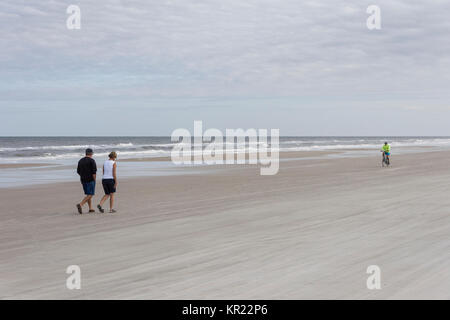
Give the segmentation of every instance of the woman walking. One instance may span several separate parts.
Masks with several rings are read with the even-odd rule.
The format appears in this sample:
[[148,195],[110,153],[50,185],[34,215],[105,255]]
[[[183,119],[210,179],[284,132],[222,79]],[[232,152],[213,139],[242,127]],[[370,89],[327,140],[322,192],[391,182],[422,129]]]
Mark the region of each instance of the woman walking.
[[102,183],[105,194],[101,200],[97,207],[100,212],[104,214],[104,210],[102,207],[103,203],[110,197],[110,213],[114,213],[117,211],[113,209],[114,203],[114,197],[116,190],[117,184],[116,167],[117,169],[116,161],[117,155],[114,151],[109,154],[109,160],[105,161],[103,168],[103,176]]

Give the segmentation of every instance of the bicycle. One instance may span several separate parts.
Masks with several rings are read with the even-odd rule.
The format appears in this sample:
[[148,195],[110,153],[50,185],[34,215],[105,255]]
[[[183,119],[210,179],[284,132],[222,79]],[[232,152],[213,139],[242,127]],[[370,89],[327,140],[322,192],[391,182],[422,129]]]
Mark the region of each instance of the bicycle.
[[390,160],[388,156],[386,156],[386,154],[383,150],[382,153],[383,151],[382,167],[386,167],[385,166],[389,167],[390,165]]

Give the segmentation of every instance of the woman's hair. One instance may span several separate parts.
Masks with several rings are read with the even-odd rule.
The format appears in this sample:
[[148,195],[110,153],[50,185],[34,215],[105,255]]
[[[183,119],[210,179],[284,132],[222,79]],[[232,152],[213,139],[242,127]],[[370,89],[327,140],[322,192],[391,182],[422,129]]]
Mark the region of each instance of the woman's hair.
[[109,154],[109,158],[115,159],[116,157],[117,159],[117,153],[113,151]]

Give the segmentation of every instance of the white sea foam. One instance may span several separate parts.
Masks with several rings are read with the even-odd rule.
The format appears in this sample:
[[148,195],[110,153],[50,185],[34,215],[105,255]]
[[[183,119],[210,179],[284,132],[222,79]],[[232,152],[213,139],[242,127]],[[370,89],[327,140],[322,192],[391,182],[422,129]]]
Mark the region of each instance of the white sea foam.
[[8,152],[20,151],[43,150],[74,150],[90,148],[96,149],[113,148],[133,147],[133,143],[118,143],[120,144],[102,145],[61,145],[39,146],[20,147],[12,148],[14,147],[9,147],[0,148],[0,152],[5,152],[10,151]]
[[[82,157],[85,149],[89,147],[94,149],[96,158],[106,157],[112,149],[118,153],[120,158],[169,156],[171,149],[177,142],[171,142],[169,137],[163,138],[132,138],[118,142],[113,142],[119,138],[79,138],[58,138],[62,145],[44,143],[54,141],[56,138],[30,138],[29,143],[26,139],[18,143],[10,142],[5,138],[0,138],[0,161],[5,162],[11,161],[18,162],[43,161],[52,161],[76,159]],[[390,138],[374,137],[281,137],[278,151],[282,152],[295,151],[321,151],[350,149],[354,150],[361,149],[379,149],[385,140],[389,141],[395,153],[395,148],[414,147],[425,147],[450,148],[450,137],[394,137]],[[258,146],[267,145],[271,144],[260,141],[254,142],[235,143],[224,141],[222,144],[224,148],[223,152],[238,152],[251,151]],[[199,145],[194,145],[194,152],[198,152]],[[184,146],[191,146],[189,142]],[[90,140],[95,143],[89,144]],[[217,154],[222,151],[216,150]],[[203,146],[209,144],[205,142]]]

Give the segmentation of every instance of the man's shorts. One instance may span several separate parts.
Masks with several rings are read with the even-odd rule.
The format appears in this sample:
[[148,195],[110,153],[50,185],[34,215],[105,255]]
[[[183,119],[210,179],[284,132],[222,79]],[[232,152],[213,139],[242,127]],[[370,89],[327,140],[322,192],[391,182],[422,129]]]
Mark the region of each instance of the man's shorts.
[[96,185],[95,181],[91,181],[91,182],[82,183],[83,187],[83,188],[85,195],[94,195],[95,193],[95,185]]
[[384,153],[388,156],[390,156],[390,152],[386,152]]
[[106,195],[117,192],[116,191],[115,184],[115,180],[113,179],[103,179],[102,182],[103,188]]

